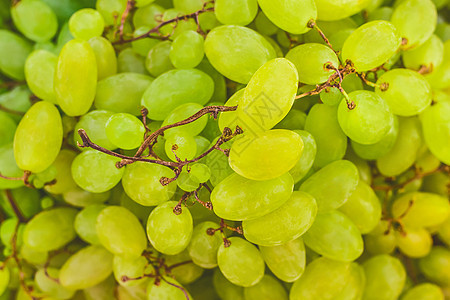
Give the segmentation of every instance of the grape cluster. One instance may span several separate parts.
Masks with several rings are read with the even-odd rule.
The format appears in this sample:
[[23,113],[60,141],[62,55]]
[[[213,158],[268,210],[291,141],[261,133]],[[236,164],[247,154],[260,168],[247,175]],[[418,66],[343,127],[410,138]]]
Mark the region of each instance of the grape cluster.
[[0,0],[0,300],[393,300],[450,300],[450,0]]

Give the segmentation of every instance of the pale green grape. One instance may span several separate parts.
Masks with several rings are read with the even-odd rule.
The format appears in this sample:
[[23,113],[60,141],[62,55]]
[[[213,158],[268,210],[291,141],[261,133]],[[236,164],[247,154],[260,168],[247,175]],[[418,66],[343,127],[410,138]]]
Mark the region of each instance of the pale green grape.
[[56,104],[56,98],[53,87],[54,75],[56,67],[57,59],[56,55],[46,50],[34,50],[28,57],[25,63],[25,76],[28,86],[33,93],[38,97],[42,99]]
[[183,131],[179,131],[176,135],[168,136],[165,143],[165,149],[166,155],[173,161],[177,161],[179,158],[181,161],[193,159],[197,151],[197,145],[195,141],[194,137]]
[[228,279],[224,277],[221,271],[217,268],[214,272],[213,277],[213,285],[217,293],[222,300],[244,300],[244,288],[235,284],[231,283]]
[[[171,266],[177,266],[170,271],[170,276],[173,276],[177,281],[183,285],[186,285],[194,282],[202,276],[204,269],[193,263],[189,254],[187,250],[184,251],[176,255],[165,255],[163,256],[165,260],[166,265]],[[177,265],[181,263],[185,264],[178,266]]]
[[416,164],[419,169],[424,172],[430,172],[437,169],[439,167],[440,163],[439,159],[437,159],[428,149],[426,152],[418,157],[416,161]]
[[14,140],[14,157],[19,168],[37,173],[42,172],[50,166],[56,158],[60,150],[63,136],[62,124],[59,112],[53,104],[44,101],[40,101],[35,104],[29,109],[20,122],[15,133]]
[[357,263],[352,263],[350,267],[350,275],[346,285],[339,295],[334,300],[356,300],[361,299],[364,290],[365,280],[366,282],[364,271],[362,267]]
[[17,229],[16,245],[17,247],[21,247],[23,243],[23,236],[24,224],[17,224],[18,222],[17,218],[10,218],[5,220],[1,223],[0,230],[0,235],[1,241],[6,248],[11,248],[12,244],[12,239],[16,231],[16,226],[18,226]]
[[255,26],[258,32],[267,36],[270,36],[276,34],[278,30],[278,27],[272,23],[262,11],[260,12],[259,12],[254,21]]
[[73,161],[71,170],[74,181],[82,188],[87,191],[95,193],[101,193],[112,189],[121,179],[124,172],[123,168],[118,169],[115,165],[120,159],[95,150],[88,150],[78,155]]
[[73,179],[70,172],[72,163],[74,158],[76,157],[76,153],[73,151],[65,149],[62,149],[59,153],[52,165],[56,171],[56,175],[54,179],[56,179],[56,183],[51,185],[45,186],[45,189],[49,192],[53,194],[62,194],[71,190],[77,186]]
[[[64,288],[61,284],[51,279],[52,278],[59,278],[59,270],[54,268],[50,268],[44,269],[43,268],[38,270],[35,274],[35,282],[39,289],[47,295],[59,299],[71,299],[75,292],[75,291]],[[48,277],[51,276],[51,278]]]
[[280,129],[287,129],[296,130],[296,134],[297,133],[303,129],[304,129],[304,127],[307,115],[303,111],[296,109],[291,109],[287,115],[273,128]]
[[437,15],[436,7],[431,0],[402,0],[395,8],[391,20],[392,24],[397,28],[400,36],[406,40],[406,44],[402,45],[402,48],[407,49],[413,49],[425,43],[433,33],[436,27]]
[[299,160],[303,150],[303,143],[301,137],[293,131],[281,129],[273,129],[262,134],[256,137],[245,134],[234,142],[230,152],[229,163],[232,169],[240,175],[248,179],[257,180],[268,180],[276,178],[284,174],[294,167]]
[[436,89],[444,89],[449,87],[450,85],[450,41],[446,41],[444,44],[444,48],[443,61],[440,66],[439,66],[430,74],[426,76],[427,79],[431,86]]
[[317,7],[318,14],[317,18],[320,20],[324,20],[328,21],[344,19],[345,18],[355,14],[366,8],[370,4],[371,0],[349,0],[351,1],[344,0],[340,0],[336,1],[332,0],[315,0]]
[[119,113],[119,112],[132,114],[138,116],[140,113],[141,106],[140,104],[143,93],[150,85],[153,80],[151,77],[142,74],[132,73],[119,73],[121,74],[113,75],[98,82],[94,104],[97,109],[106,110]]
[[346,160],[338,160],[327,165],[315,173],[302,183],[299,189],[311,195],[316,199],[319,211],[324,211],[341,207],[347,201],[358,185],[359,179],[358,171],[354,164]]
[[258,5],[256,0],[233,0],[229,1],[225,0],[219,0],[214,2],[214,9],[215,15],[219,21],[223,24],[230,25],[239,25],[244,26],[248,24],[255,18],[258,11]]
[[119,148],[124,149],[134,149],[139,147],[143,141],[144,137],[145,130],[144,126],[140,120],[136,117],[130,114],[126,113],[116,113],[111,116],[106,123],[105,131],[107,137],[113,144]]
[[35,265],[43,265],[48,259],[48,252],[44,251],[40,251],[34,250],[34,249],[24,245],[23,244],[20,248],[20,255],[28,262]]
[[[150,214],[147,223],[147,234],[148,238],[155,249],[164,254],[173,255],[180,253],[188,246],[193,232],[193,220],[188,208],[184,207],[181,213],[177,215],[173,211],[178,202],[174,201],[167,201],[157,206]],[[161,224],[165,224],[168,226],[161,226]]]
[[162,41],[151,48],[147,55],[145,62],[145,67],[151,75],[156,77],[170,70],[175,69],[170,59],[170,51],[172,47],[172,42],[168,41]]
[[200,163],[198,163],[193,165],[192,166],[191,164],[189,173],[194,177],[200,182],[203,183],[208,181],[211,176],[211,172],[208,166],[204,164]]
[[187,14],[192,13],[202,8],[203,4],[208,1],[204,0],[175,0],[171,2],[173,2],[173,6],[177,9]]
[[275,51],[268,41],[262,36],[249,28],[235,25],[224,25],[213,29],[207,36],[205,40],[204,50],[207,57],[216,70],[226,77],[234,81],[241,83],[248,83],[254,73],[266,62],[276,57]]
[[[187,103],[180,105],[170,112],[168,116],[164,120],[161,127],[173,124],[188,118],[196,113],[201,110],[203,106],[197,103]],[[182,135],[183,132],[193,136],[200,134],[205,127],[209,117],[205,115],[201,117],[195,121],[178,128],[173,128],[169,129],[164,132],[164,136],[167,138],[181,133]]]
[[[93,110],[84,115],[80,118],[78,122],[75,126],[73,136],[75,144],[79,143],[81,146],[83,143],[80,136],[77,131],[83,128],[93,143],[110,150],[117,148],[117,146],[113,143],[110,140],[107,136],[105,127],[110,117],[114,115],[113,112],[104,110]],[[86,150],[90,148],[80,148],[82,150]]]
[[49,41],[57,33],[58,24],[56,16],[52,9],[43,1],[39,0],[25,0],[17,3],[11,7],[11,15],[15,25],[26,37],[36,42],[40,42]]
[[227,247],[222,244],[218,251],[217,257],[219,269],[226,278],[232,283],[240,286],[247,287],[254,286],[263,278],[264,274],[265,264],[260,252],[254,245],[239,237],[231,237],[228,241],[232,244]]
[[40,251],[46,251],[55,250],[60,248],[68,243],[76,237],[76,233],[73,224],[77,210],[70,208],[56,208],[51,210],[41,212],[28,222],[25,228],[23,236],[24,243],[31,248]]
[[97,218],[100,213],[107,206],[98,204],[93,204],[95,205],[90,205],[86,207],[77,214],[74,221],[74,226],[75,230],[80,238],[85,241],[91,244],[99,246],[100,242],[96,228],[96,224]]
[[14,140],[14,136],[17,126],[15,121],[5,112],[1,111],[0,114],[0,121],[2,125],[0,129],[0,146],[2,146],[10,144]]
[[0,29],[0,70],[6,75],[15,79],[20,80],[25,79],[24,68],[25,62],[28,56],[32,50],[31,44],[26,40],[18,35],[6,30]]
[[415,300],[419,299],[428,300],[444,300],[444,295],[442,290],[439,286],[429,283],[423,283],[415,286],[409,290],[403,295],[401,299],[404,300]]
[[105,23],[102,16],[98,11],[91,8],[85,8],[76,12],[70,17],[69,22],[69,27],[70,31],[75,38],[83,39],[88,40],[94,37],[99,37],[103,32]]
[[448,271],[450,267],[450,251],[442,246],[437,246],[432,248],[431,252],[426,257],[419,259],[419,268],[422,273],[427,279],[440,285],[447,286],[450,284],[450,275]]
[[[141,56],[146,57],[151,48],[155,46],[155,45],[159,43],[159,39],[145,38],[134,41],[131,42],[132,49]],[[133,36],[133,37],[137,37],[143,35],[147,33],[151,30],[151,28],[146,26],[141,26],[134,31]]]
[[142,74],[147,75],[149,74],[145,66],[145,58],[141,56],[137,53],[131,48],[126,48],[121,51],[117,57],[117,63],[118,73],[125,73],[125,72]]
[[229,220],[249,220],[258,218],[271,212],[278,208],[289,199],[293,189],[293,180],[290,174],[287,173],[277,178],[265,181],[255,181],[242,177],[235,173],[233,173],[220,182],[213,190],[211,196],[211,200],[215,214],[220,217]]
[[142,256],[136,257],[126,257],[118,255],[115,255],[113,261],[113,270],[114,276],[116,280],[120,285],[128,287],[131,286],[135,286],[147,283],[149,278],[144,277],[140,279],[130,280],[123,280],[124,276],[129,279],[137,278],[154,271],[152,266],[148,264],[148,262],[146,258]]
[[88,42],[94,52],[96,60],[97,68],[97,75],[98,81],[108,77],[117,74],[117,60],[114,48],[111,43],[111,42],[101,36],[89,38]]
[[[8,267],[6,267],[1,270],[0,271],[0,295],[4,295],[6,294],[5,291],[7,291],[8,285],[10,281],[10,272]],[[6,296],[5,300],[8,299]]]
[[[0,103],[7,108],[25,113],[31,106],[30,98],[31,94],[28,88],[24,86],[20,86],[15,88],[10,91],[0,94]],[[14,116],[10,114],[10,117],[15,118],[16,121],[20,120],[20,116]],[[1,36],[1,30],[0,33]],[[0,68],[1,71],[1,65]]]
[[355,108],[349,109],[346,99],[342,99],[338,109],[338,120],[341,127],[344,132],[348,137],[356,142],[363,144],[373,144],[378,142],[385,137],[389,130],[390,125],[393,123],[393,115],[387,103],[379,96],[376,93],[368,91],[354,91],[348,95],[351,101],[355,104]]
[[302,235],[310,228],[314,221],[317,211],[317,205],[315,199],[307,193],[294,191],[291,196],[282,206],[268,214],[253,220],[244,220],[242,224],[245,238],[249,241],[256,244],[264,246],[277,246],[296,239]]
[[367,71],[383,64],[384,63],[395,54],[401,43],[401,38],[394,25],[386,21],[372,21],[363,25],[357,29],[348,37],[343,46],[342,53],[343,60],[351,60],[357,71]]
[[117,16],[121,16],[126,7],[128,1],[124,0],[98,0],[95,5],[96,9],[102,16],[106,25],[111,25],[116,24],[116,20]]
[[[23,171],[18,167],[14,158],[14,152],[12,143],[0,146],[0,173],[5,176],[14,177],[20,177],[23,175]],[[16,181],[0,178],[0,189],[5,189],[9,188],[14,189],[23,186],[23,181]],[[3,125],[7,125],[4,122]],[[1,113],[0,116],[1,119]]]
[[[392,229],[386,235],[386,231],[388,228],[386,221],[381,221],[374,231],[369,234],[364,236],[364,241],[365,249],[369,253],[373,255],[384,254],[388,254],[392,253],[395,249],[397,244],[396,243],[396,239]],[[382,228],[382,230],[380,233],[377,229]]]
[[64,193],[63,196],[64,201],[74,206],[79,207],[85,207],[91,205],[97,204],[101,204],[107,200],[110,195],[110,191],[105,192],[101,193],[92,193],[80,188],[77,185],[76,187],[67,192]]
[[203,49],[204,40],[202,36],[198,33],[192,30],[188,30],[179,34],[174,40],[171,45],[169,56],[170,60],[175,67],[179,69],[187,69],[196,67],[202,60],[204,55],[204,47]]
[[330,87],[332,88],[328,88],[324,89],[320,94],[319,93],[321,101],[325,104],[332,106],[334,106],[340,103],[342,99],[342,94],[339,89],[335,87]]
[[425,43],[415,49],[407,51],[402,54],[403,60],[404,65],[409,69],[415,70],[419,70],[423,66],[430,68],[432,70],[440,66],[443,60],[444,49],[444,45],[441,39],[437,36],[434,33]]
[[[170,300],[178,300],[193,299],[189,294],[184,287],[183,287],[174,279],[168,276],[164,276],[157,286],[152,279],[147,288],[147,299]],[[180,288],[177,287],[182,287]]]
[[262,299],[269,300],[288,300],[288,296],[286,291],[282,284],[276,279],[270,275],[264,275],[260,282],[254,286],[244,288],[244,295],[246,300],[258,300]]
[[156,4],[151,4],[146,6],[140,7],[136,10],[133,16],[133,23],[135,28],[138,28],[144,26],[151,28],[156,27],[154,26],[158,25],[157,19],[158,21],[158,16],[163,14],[164,10],[164,8]]
[[154,206],[162,203],[170,199],[173,195],[176,189],[176,184],[174,181],[168,185],[164,186],[159,182],[162,177],[172,178],[174,175],[172,171],[167,167],[161,165],[142,162],[136,162],[132,164],[127,165],[123,176],[122,183],[125,192],[131,199],[140,204],[146,206]]
[[199,187],[200,183],[197,178],[196,178],[186,171],[182,171],[178,177],[176,181],[179,188],[184,191],[188,192],[192,192],[196,190]]
[[94,101],[97,78],[97,67],[95,53],[87,41],[78,39],[74,39],[65,44],[59,55],[55,73],[54,86],[57,101],[61,108],[67,115],[72,116],[84,115],[89,109]]
[[[204,58],[196,68],[208,74],[214,81],[214,92],[212,97],[210,101],[210,106],[214,102],[222,104],[226,101],[227,97],[227,90],[225,78],[211,65],[207,58]],[[216,123],[211,120],[211,123],[215,125]],[[207,137],[211,139],[213,138]]]
[[195,226],[193,232],[192,237],[190,243],[188,247],[189,254],[193,262],[197,265],[203,268],[209,269],[213,268],[217,266],[217,252],[219,248],[222,243],[222,239],[219,231],[215,231],[213,235],[209,235],[207,231],[210,228],[215,229],[220,228],[218,224],[210,221],[206,221],[199,224]]
[[194,69],[179,69],[169,71],[160,76],[153,81],[144,93],[142,99],[142,105],[149,109],[148,118],[155,120],[163,120],[176,108],[181,104],[190,103],[197,103],[202,105],[206,104],[213,94],[214,88],[214,83],[208,75],[201,71]]
[[416,258],[423,257],[429,254],[433,245],[433,242],[430,233],[425,229],[415,229],[403,228],[404,232],[395,231],[394,235],[396,239],[396,243],[398,247],[402,253],[409,257]]
[[63,287],[73,290],[79,289],[83,289],[94,286],[106,279],[112,272],[113,255],[100,246],[87,246],[74,254],[66,261],[60,270],[59,277],[60,282]]

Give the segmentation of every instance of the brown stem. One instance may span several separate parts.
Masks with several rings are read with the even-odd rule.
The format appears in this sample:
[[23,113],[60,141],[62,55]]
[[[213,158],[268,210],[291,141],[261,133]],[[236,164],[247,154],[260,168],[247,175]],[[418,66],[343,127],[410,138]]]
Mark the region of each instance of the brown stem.
[[127,18],[130,12],[134,7],[135,5],[135,1],[133,0],[128,0],[126,6],[126,7],[121,17],[121,20],[119,28],[119,40],[123,40],[123,36],[124,28]]
[[10,205],[13,210],[14,214],[17,218],[20,224],[21,223],[26,223],[27,221],[27,219],[23,214],[17,204],[11,191],[12,190],[6,189],[5,192],[7,198]]

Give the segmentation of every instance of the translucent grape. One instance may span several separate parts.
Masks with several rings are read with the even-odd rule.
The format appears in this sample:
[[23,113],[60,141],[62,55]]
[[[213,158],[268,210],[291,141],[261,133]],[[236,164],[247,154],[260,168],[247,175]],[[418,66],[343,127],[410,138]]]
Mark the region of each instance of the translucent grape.
[[222,238],[219,231],[215,231],[213,235],[208,234],[208,228],[216,229],[220,227],[216,222],[205,221],[195,226],[193,232],[192,236],[188,249],[189,254],[195,264],[203,268],[211,269],[217,266],[217,252],[219,248],[222,243]]
[[404,232],[393,231],[396,238],[396,242],[398,247],[402,253],[409,257],[416,258],[423,257],[430,253],[433,243],[430,233],[425,229],[412,229],[404,228]]
[[25,62],[28,56],[32,50],[31,45],[28,41],[17,35],[9,31],[0,29],[0,70],[8,76],[18,80],[22,80],[25,79],[24,68]]
[[[146,38],[148,39],[139,39],[131,42],[132,49],[141,56],[146,57],[151,48],[153,47],[160,42],[159,40],[150,38]],[[135,38],[141,36],[145,34],[151,30],[152,29],[146,26],[141,26],[134,31],[133,36]]]
[[57,59],[56,55],[46,50],[34,50],[28,57],[25,63],[25,75],[28,86],[33,93],[38,97],[42,99],[56,104],[56,98],[53,87],[54,75],[56,67]]
[[352,0],[348,1],[344,0],[337,1],[329,0],[315,0],[317,7],[318,14],[317,18],[320,20],[330,21],[343,19],[355,14],[366,8],[370,4],[371,0]]
[[[162,279],[158,285],[154,284],[154,280],[151,280],[147,288],[147,299],[170,300],[185,300],[188,296],[190,300],[192,298],[187,291],[185,295],[185,289],[176,280],[172,278],[167,276],[163,281]],[[183,289],[177,288],[181,286]],[[188,295],[186,298],[186,294]]]
[[156,77],[170,70],[175,69],[170,60],[170,52],[172,43],[169,41],[162,41],[151,48],[147,55],[145,62],[145,67],[151,75]]
[[444,45],[441,39],[437,36],[434,33],[425,43],[415,49],[407,51],[402,54],[403,60],[404,65],[409,69],[415,70],[419,70],[423,66],[430,68],[432,70],[438,67],[442,63],[443,59],[444,49]]
[[446,41],[444,44],[444,48],[443,61],[432,73],[427,75],[426,77],[431,86],[436,89],[444,89],[450,86],[450,41]]
[[104,21],[102,15],[96,10],[89,8],[85,8],[76,12],[70,17],[69,22],[69,27],[70,31],[74,37],[79,39],[88,40],[93,37],[98,37],[103,33],[104,27]]
[[145,59],[131,48],[127,48],[122,50],[117,57],[117,63],[118,73],[122,73],[126,72],[135,73],[146,75],[149,73],[146,69],[145,63]]
[[431,251],[426,257],[419,259],[419,268],[422,274],[429,280],[443,286],[448,286],[450,282],[450,276],[448,273],[448,269],[450,266],[450,251],[442,246],[433,247]]
[[35,274],[34,281],[35,279],[36,284],[42,292],[49,296],[61,299],[68,299],[72,298],[75,292],[66,288],[62,287],[60,283],[51,279],[55,278],[59,278],[59,270],[54,268],[49,268],[43,269],[43,268],[38,270]]
[[121,0],[98,0],[95,5],[96,9],[102,16],[106,25],[111,25],[115,24],[117,16],[121,16],[121,15],[125,9],[127,4],[127,1]]
[[90,205],[86,207],[77,214],[75,218],[74,225],[75,230],[80,238],[85,241],[91,244],[95,245],[99,245],[100,241],[97,233],[96,226],[97,218],[100,213],[107,206],[103,205],[97,205],[93,204],[95,205]]
[[214,8],[215,15],[219,21],[223,24],[230,25],[239,25],[244,26],[248,24],[255,18],[258,11],[258,5],[256,0],[235,0],[229,1],[223,0],[219,0],[214,3]]
[[[109,119],[113,114],[111,111],[101,110],[93,110],[84,115],[80,118],[78,122],[75,126],[73,135],[75,144],[79,143],[81,146],[83,143],[80,136],[78,133],[78,129],[84,129],[93,143],[110,150],[117,148],[117,146],[110,141],[106,134],[106,125]],[[88,148],[79,148],[85,150]]]
[[143,278],[135,280],[123,280],[125,276],[125,278],[137,278],[141,276],[146,273],[149,273],[153,271],[153,267],[147,263],[147,260],[143,256],[137,257],[126,257],[118,255],[115,255],[113,261],[113,270],[114,276],[116,280],[120,285],[125,286],[135,286],[139,285],[144,284],[148,282],[148,278]]
[[[171,23],[165,25],[161,27],[160,32],[164,35],[170,35],[175,38],[183,32],[189,30],[197,30],[197,26],[194,20],[187,18],[185,19],[181,17],[177,24]],[[181,16],[185,14],[180,10],[176,8],[170,8],[165,10],[161,18],[163,22],[164,22]]]
[[94,52],[96,60],[97,66],[97,76],[98,80],[100,80],[116,74],[117,72],[117,60],[114,48],[110,41],[109,41],[103,37],[93,37],[87,41]]
[[[180,105],[172,111],[170,113],[165,119],[161,127],[179,122],[193,115],[199,111],[204,107],[197,103],[186,103],[181,105]],[[165,138],[170,137],[183,132],[193,136],[200,134],[205,127],[207,123],[208,119],[207,115],[201,117],[195,121],[177,128],[173,128],[169,129],[164,132]]]
[[63,194],[64,201],[74,206],[79,207],[84,207],[95,204],[100,204],[104,203],[108,199],[110,195],[110,191],[105,192],[101,193],[92,193],[84,190],[76,186],[75,188]]
[[181,69],[187,69],[196,67],[202,60],[204,55],[204,46],[203,48],[204,41],[203,37],[198,33],[191,30],[180,33],[174,40],[171,45],[169,56],[170,60],[175,67]]
[[184,263],[178,266],[171,271],[171,275],[179,282],[183,285],[186,285],[194,282],[202,276],[204,269],[198,266],[192,262],[187,250],[184,251],[176,255],[166,255],[164,256],[166,264],[169,266],[179,265],[177,264]]
[[174,135],[168,137],[165,143],[165,151],[167,156],[173,161],[178,161],[178,159],[183,160],[189,160],[194,158],[197,152],[197,145],[194,138],[190,135],[183,131],[181,131]]
[[287,300],[288,296],[285,289],[282,284],[271,275],[264,275],[260,282],[254,286],[250,287],[246,287],[244,290],[245,299],[248,300],[273,299],[282,300]]
[[49,192],[53,194],[62,194],[66,192],[75,188],[76,184],[73,179],[70,172],[72,163],[74,158],[76,157],[76,153],[73,151],[65,149],[62,149],[55,160],[52,165],[56,169],[56,174],[55,178],[57,183],[50,185],[44,187]]
[[402,298],[402,300],[414,300],[418,299],[437,300],[442,300],[444,299],[444,295],[441,288],[439,286],[429,283],[423,283],[415,286],[406,292]]
[[106,123],[105,133],[108,138],[113,144],[119,148],[124,149],[134,149],[139,147],[143,141],[144,137],[145,129],[141,121],[136,117],[130,114],[124,113],[116,113],[110,117]]
[[144,26],[151,28],[155,27],[158,23],[157,21],[157,17],[158,15],[162,15],[164,11],[163,7],[160,6],[156,4],[151,4],[146,6],[140,7],[136,10],[133,16],[133,23],[136,29],[137,28]]

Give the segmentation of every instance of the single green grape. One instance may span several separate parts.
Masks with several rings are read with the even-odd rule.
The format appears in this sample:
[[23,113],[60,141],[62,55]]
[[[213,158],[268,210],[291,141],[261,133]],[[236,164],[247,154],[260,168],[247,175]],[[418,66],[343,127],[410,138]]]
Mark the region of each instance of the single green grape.
[[94,52],[96,60],[97,66],[97,75],[98,81],[108,77],[117,74],[117,60],[114,48],[111,43],[106,38],[99,36],[89,38],[88,42]]
[[[137,53],[143,57],[146,57],[152,47],[153,47],[160,42],[158,39],[146,38],[142,38],[131,42],[132,49]],[[138,28],[133,32],[133,37],[136,38],[145,34],[151,30],[151,28],[147,26],[142,26]]]
[[396,243],[401,252],[407,256],[412,258],[416,258],[423,257],[429,254],[433,245],[432,238],[430,234],[427,230],[423,228],[419,229],[415,229],[403,228],[403,232],[394,231],[394,235],[396,239]]
[[104,20],[106,26],[107,25],[111,25],[116,24],[117,16],[121,16],[127,5],[127,1],[123,0],[97,0],[95,6],[96,10],[101,14]]
[[306,131],[302,130],[294,130],[302,139],[304,147],[303,151],[299,160],[293,168],[289,172],[293,178],[295,183],[299,182],[303,178],[304,178],[311,168],[313,164],[316,154],[317,150],[317,146],[313,136]]
[[204,46],[203,48],[204,41],[203,37],[195,31],[191,30],[187,30],[179,34],[174,40],[171,45],[169,56],[170,60],[175,67],[179,69],[187,69],[196,67],[202,60],[204,55]]
[[245,299],[248,300],[273,299],[284,300],[288,300],[288,295],[283,285],[277,279],[270,275],[264,275],[264,276],[259,283],[251,287],[246,287],[244,290]]
[[217,267],[217,252],[219,248],[222,243],[222,238],[219,231],[216,231],[211,235],[208,230],[210,229],[216,229],[220,227],[217,223],[208,221],[197,224],[194,228],[191,240],[187,249],[191,258],[195,264],[203,268],[210,269]]
[[450,59],[449,61],[450,55],[450,41],[447,40],[444,44],[444,49],[443,60],[441,64],[430,74],[426,75],[426,78],[430,84],[434,89],[447,89],[450,85]]
[[188,192],[192,192],[196,190],[200,186],[200,182],[196,177],[191,175],[191,174],[184,170],[183,170],[178,177],[176,181],[179,188],[184,191]]
[[421,283],[408,290],[401,299],[404,300],[414,300],[418,299],[437,300],[441,300],[445,299],[444,296],[442,289],[438,286],[434,284],[428,283]]
[[[199,111],[204,107],[197,103],[186,103],[181,105],[180,105],[170,112],[168,116],[164,120],[161,126],[162,127],[176,123],[186,119],[193,115]],[[190,135],[195,136],[201,133],[205,127],[209,116],[205,115],[190,123],[177,128],[173,128],[169,129],[164,132],[164,136],[167,138],[184,132]]]
[[164,10],[164,8],[159,5],[155,4],[151,4],[146,6],[140,7],[136,10],[133,16],[133,23],[135,28],[140,28],[138,27],[146,26],[150,28],[152,28],[158,25],[157,17],[163,14]]
[[121,51],[117,57],[117,65],[118,73],[124,73],[126,72],[147,75],[149,74],[145,66],[145,58],[137,53],[131,48],[126,48]]
[[189,254],[187,250],[185,250],[179,254],[173,255],[164,255],[165,263],[169,266],[179,265],[177,264],[184,263],[178,266],[170,271],[170,275],[176,280],[183,285],[191,284],[200,278],[204,274],[204,269],[193,263]]
[[344,0],[340,0],[336,1],[332,0],[315,0],[317,8],[318,14],[317,19],[320,20],[330,21],[343,19],[355,14],[366,8],[371,2],[370,0],[349,0],[351,1]]
[[244,26],[248,24],[255,18],[258,11],[258,4],[256,0],[235,0],[229,1],[223,0],[219,0],[214,3],[214,8],[215,15],[220,23],[228,25],[239,25]]
[[74,221],[74,226],[75,230],[80,238],[85,241],[93,245],[100,245],[100,242],[96,228],[97,217],[103,209],[107,207],[106,205],[97,204],[93,204],[86,207],[79,212],[77,214]]
[[0,271],[0,295],[4,295],[5,293],[6,290],[7,292],[8,285],[10,282],[10,272],[8,267],[6,267],[1,270]]
[[29,88],[36,96],[51,103],[56,104],[56,98],[53,83],[57,60],[57,56],[53,53],[46,50],[34,50],[27,58],[25,62],[25,77]]
[[175,68],[174,67],[170,59],[170,51],[172,47],[172,41],[162,41],[151,48],[146,57],[145,62],[145,68],[152,76],[157,77],[162,74]]
[[262,11],[260,12],[259,12],[254,21],[255,26],[258,32],[262,34],[267,36],[271,36],[277,33],[278,29],[278,27],[272,23]]
[[63,193],[63,198],[65,202],[73,206],[80,207],[85,207],[90,205],[101,204],[108,200],[111,194],[110,191],[108,191],[101,193],[92,193],[80,188],[80,187],[76,186],[76,187],[67,192]]
[[101,14],[97,10],[90,8],[86,8],[79,10],[72,15],[69,20],[69,28],[72,35],[76,38],[87,40],[92,39],[90,38],[101,36],[105,27],[105,23]]
[[280,129],[285,129],[296,130],[296,132],[303,130],[306,120],[307,114],[302,111],[294,108],[289,111],[289,113],[273,128]]
[[[114,115],[113,112],[104,110],[93,110],[82,116],[76,124],[73,133],[74,142],[75,144],[79,143],[81,145],[83,144],[82,140],[78,132],[79,129],[83,129],[92,141],[93,142],[100,146],[110,150],[118,148],[117,146],[108,139],[106,132],[106,125],[110,117]],[[85,150],[89,148],[79,148],[82,150]]]
[[113,273],[116,280],[121,286],[129,287],[134,286],[146,284],[150,279],[145,277],[135,280],[123,280],[125,275],[126,278],[138,278],[144,274],[149,273],[153,271],[153,266],[149,265],[147,261],[143,256],[135,257],[123,256],[119,255],[115,255],[113,261]]
[[69,299],[73,297],[75,291],[68,289],[64,287],[58,282],[51,279],[59,278],[59,270],[55,268],[43,268],[39,269],[35,274],[34,279],[38,288],[48,296],[57,298],[62,299]]
[[14,33],[4,29],[0,29],[0,69],[3,73],[12,78],[19,80],[25,79],[24,68],[25,63],[28,56],[32,50],[31,43],[25,39]]
[[190,135],[183,131],[179,131],[176,135],[169,136],[166,140],[165,145],[165,151],[167,156],[173,161],[178,161],[179,158],[181,161],[193,159],[197,152],[197,145],[194,138]]
[[447,248],[440,246],[435,246],[427,256],[419,259],[419,268],[422,274],[429,280],[443,286],[448,286],[450,282],[450,277],[448,273],[448,269],[450,266],[450,252]]
[[144,137],[145,130],[144,126],[140,120],[136,117],[130,114],[126,113],[116,113],[111,116],[106,123],[105,131],[108,138],[113,144],[119,148],[124,149],[134,149],[139,147],[143,141]]
[[419,70],[423,66],[427,67],[432,71],[441,65],[443,59],[444,49],[444,45],[441,39],[437,36],[434,33],[427,41],[420,46],[415,49],[403,52],[402,56],[404,65],[409,69],[415,70]]
[[186,290],[186,289],[182,287],[180,283],[168,275],[163,278],[165,279],[160,281],[158,285],[154,283],[154,280],[150,280],[147,289],[147,299],[171,300],[185,300],[188,296],[191,300],[192,298]]

